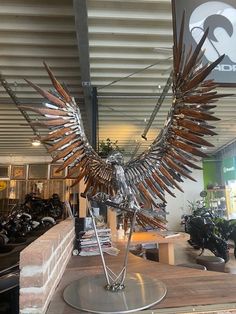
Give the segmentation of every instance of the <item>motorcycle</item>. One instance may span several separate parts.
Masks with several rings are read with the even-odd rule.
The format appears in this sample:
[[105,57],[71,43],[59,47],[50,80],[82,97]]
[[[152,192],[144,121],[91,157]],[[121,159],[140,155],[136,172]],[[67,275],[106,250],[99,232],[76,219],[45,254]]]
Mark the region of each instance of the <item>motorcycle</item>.
[[9,239],[7,235],[7,231],[4,228],[5,219],[6,218],[2,217],[0,219],[0,247],[7,244],[9,241]]
[[25,236],[30,230],[30,215],[21,211],[16,208],[8,216],[2,223],[2,227],[5,231],[8,238],[17,238]]
[[22,210],[26,212],[31,214],[33,218],[42,216],[43,214],[44,216],[45,201],[42,199],[38,197],[37,197],[35,193],[30,193],[25,195],[25,199],[23,204],[21,204],[21,206]]
[[200,256],[204,251],[204,249],[208,249],[215,255],[222,258],[227,262],[229,259],[229,249],[226,238],[222,236],[222,234],[219,230],[217,223],[216,223],[219,218],[215,212],[207,207],[205,202],[206,192],[202,191],[199,195],[203,198],[195,202],[189,202],[190,208],[192,213],[188,215],[183,215],[181,223],[184,225],[184,229],[186,233],[190,234],[190,238],[187,242],[195,249],[201,249]]
[[53,218],[58,219],[62,217],[64,206],[63,208],[63,203],[62,203],[58,194],[54,193],[50,199],[47,202],[46,208],[50,216],[55,217]]
[[46,200],[36,196],[35,193],[30,193],[25,196],[25,200],[23,204],[22,205],[23,210],[29,213],[35,218],[46,216],[49,216],[55,218],[53,219],[58,219],[62,217],[63,211],[63,203],[61,202],[58,194],[54,193],[50,199]]
[[46,228],[51,227],[56,224],[56,222],[53,217],[45,217],[37,219],[33,219],[31,214],[22,211],[22,207],[16,207],[6,218],[1,220],[0,227],[0,244],[6,245],[8,241],[15,242],[19,242],[23,238],[29,233],[33,231],[41,228],[45,229]]
[[200,256],[204,251],[204,249],[208,249],[216,256],[223,258],[227,263],[229,260],[229,250],[228,245],[226,241],[216,234],[215,229],[215,225],[213,221],[209,219],[204,218],[204,217],[189,215],[186,221],[185,229],[186,227],[186,232],[190,234],[190,238],[188,241],[189,244],[196,249],[201,249]]
[[215,221],[215,223],[217,227],[217,233],[220,234],[225,241],[232,240],[233,240],[234,244],[234,255],[236,259],[236,219],[233,219],[227,220],[223,218],[216,218]]

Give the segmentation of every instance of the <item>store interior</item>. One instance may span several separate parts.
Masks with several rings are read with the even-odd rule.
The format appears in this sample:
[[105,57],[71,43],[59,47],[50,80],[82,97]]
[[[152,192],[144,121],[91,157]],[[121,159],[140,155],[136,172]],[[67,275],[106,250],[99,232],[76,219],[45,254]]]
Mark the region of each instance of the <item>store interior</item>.
[[[0,314],[12,313],[69,314],[89,312],[100,313],[126,313],[143,310],[143,313],[234,313],[236,309],[236,195],[236,151],[235,128],[236,111],[235,52],[231,49],[236,23],[236,9],[234,1],[209,1],[197,0],[187,4],[183,15],[184,0],[56,0],[0,1],[0,253]],[[133,285],[133,280],[141,287],[136,296],[126,288],[124,282]],[[101,281],[104,276],[107,287],[94,288]],[[114,273],[104,263],[104,256],[115,269]],[[209,42],[214,44],[217,53],[211,53]],[[198,38],[208,28],[203,43]],[[138,275],[136,279],[129,275],[129,270]],[[231,290],[227,294],[222,291],[230,285]],[[122,293],[124,301],[119,301],[118,293]],[[194,28],[201,30],[195,38]],[[204,72],[217,59],[212,69]],[[181,302],[181,289],[186,292]],[[118,265],[123,265],[119,274]],[[110,298],[110,302],[99,302]]]

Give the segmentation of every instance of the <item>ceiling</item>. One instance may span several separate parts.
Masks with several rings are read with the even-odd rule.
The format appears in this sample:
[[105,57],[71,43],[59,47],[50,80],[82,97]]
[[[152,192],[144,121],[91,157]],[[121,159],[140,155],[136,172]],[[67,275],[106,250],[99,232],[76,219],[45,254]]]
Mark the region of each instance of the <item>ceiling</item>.
[[[99,141],[109,138],[113,141],[118,140],[118,145],[130,156],[150,145],[164,123],[171,102],[171,89],[168,93],[147,134],[148,141],[142,141],[141,136],[147,127],[149,119],[170,74],[172,66],[172,53],[171,48],[173,44],[171,4],[171,0],[87,0],[74,0],[50,0],[44,1],[32,0],[0,0],[0,69],[2,76],[7,82],[21,104],[36,104],[42,101],[39,95],[24,81],[24,76],[45,89],[50,89],[50,83],[42,64],[45,60],[60,81],[65,83],[71,94],[79,99],[82,107],[84,103],[80,99],[85,95],[85,106],[88,106],[86,95],[90,84],[84,84],[89,80],[92,86],[97,87],[98,95],[99,129]],[[34,132],[4,89],[0,86],[0,155],[12,156],[19,155],[47,155],[46,147],[33,148],[31,142]],[[215,114],[223,120],[215,123],[217,135],[209,140],[215,145],[215,149],[208,149],[212,153],[235,138],[236,130],[236,114],[235,97],[230,97],[219,102]],[[81,22],[87,22],[88,28],[88,35],[75,22],[75,17]],[[87,12],[82,10],[78,12],[77,5],[87,6]],[[86,39],[88,39],[88,45],[89,56],[86,56]],[[235,89],[226,90],[235,94]],[[37,129],[41,135],[45,130]],[[31,114],[30,119],[35,117]]]

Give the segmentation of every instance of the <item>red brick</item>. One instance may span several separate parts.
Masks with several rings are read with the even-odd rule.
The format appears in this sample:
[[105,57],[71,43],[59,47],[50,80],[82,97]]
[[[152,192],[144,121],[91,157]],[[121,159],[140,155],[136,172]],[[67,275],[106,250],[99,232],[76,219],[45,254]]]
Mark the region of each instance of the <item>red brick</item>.
[[62,263],[64,256],[63,257],[64,253],[62,252],[60,251],[62,250],[58,250],[58,251],[53,257],[50,262],[50,266],[49,267],[50,273],[53,272],[54,269],[59,262],[60,259],[60,264]]
[[[57,285],[62,275],[60,272],[66,265],[64,265],[67,258],[71,255],[73,244],[74,232],[70,232],[74,229],[74,220],[68,219],[55,226],[21,252],[20,259],[20,267],[21,269],[26,266],[43,266],[50,258],[51,261],[46,270],[33,276],[20,276],[20,282],[21,288],[39,287],[43,287],[46,282],[48,283],[43,292],[35,293],[25,293],[21,291],[20,296],[20,308],[23,309],[29,307],[38,308],[42,308],[52,288],[55,284]],[[61,257],[60,264],[57,264]],[[62,241],[66,238],[66,241]]]
[[45,234],[45,236],[44,237],[40,237],[39,242],[40,243],[47,241],[50,241],[51,242],[51,246],[55,249],[54,250],[57,248],[60,243],[61,242],[60,237],[57,233],[48,233],[50,234]]
[[51,259],[47,270],[48,272],[48,276],[50,276],[50,275],[54,270],[55,266],[57,262],[56,257],[55,259],[55,254],[52,259]]
[[49,280],[47,287],[48,291],[52,291],[51,290],[54,286],[54,289],[57,285],[59,280],[58,279],[59,274],[58,273],[56,270],[52,275],[50,279]]
[[35,243],[33,246],[28,247],[22,251],[21,250],[20,257],[20,267],[21,269],[26,266],[31,265],[43,266],[49,259],[52,253],[52,248],[51,241],[49,240],[47,241],[43,241]]
[[48,279],[48,272],[46,271],[47,272],[43,272],[36,274],[38,275],[28,276],[20,276],[20,286],[21,288],[34,287],[43,287],[46,282]]
[[64,250],[70,242],[74,240],[74,233],[72,233],[72,235],[71,233],[63,243],[62,247],[63,249]]
[[51,280],[48,281],[48,285],[42,290],[44,291],[40,291],[37,293],[30,292],[28,293],[25,292],[20,289],[20,307],[21,309],[29,307],[37,308],[39,307],[43,307],[53,286],[53,284],[56,279],[57,278],[53,276]]
[[43,307],[44,304],[46,300],[46,297],[44,293],[43,292],[41,293],[20,293],[20,309],[28,308],[32,307],[35,308],[39,308]]

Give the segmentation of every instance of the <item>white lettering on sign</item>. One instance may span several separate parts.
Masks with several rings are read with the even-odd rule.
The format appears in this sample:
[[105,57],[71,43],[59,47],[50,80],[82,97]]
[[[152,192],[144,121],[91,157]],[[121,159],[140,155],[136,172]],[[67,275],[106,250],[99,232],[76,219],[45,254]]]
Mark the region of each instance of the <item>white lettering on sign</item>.
[[236,170],[235,169],[235,167],[233,166],[229,168],[225,167],[223,168],[223,172],[225,173],[228,172]]
[[236,64],[232,65],[228,64],[219,64],[215,67],[214,71],[227,72],[236,72]]

